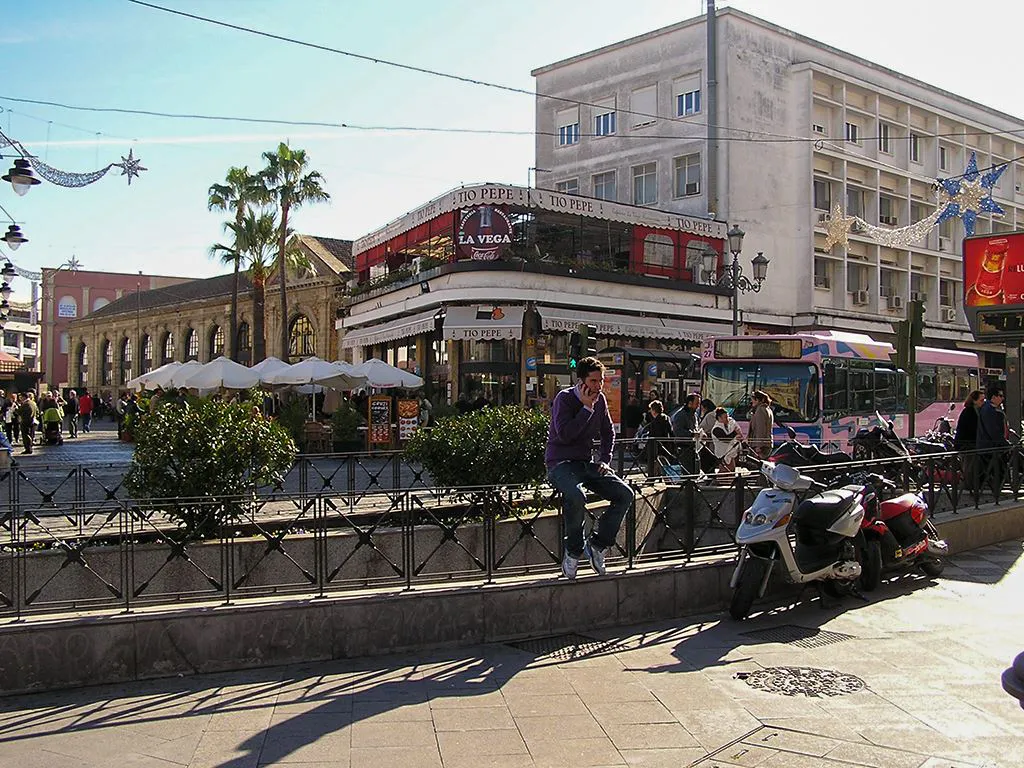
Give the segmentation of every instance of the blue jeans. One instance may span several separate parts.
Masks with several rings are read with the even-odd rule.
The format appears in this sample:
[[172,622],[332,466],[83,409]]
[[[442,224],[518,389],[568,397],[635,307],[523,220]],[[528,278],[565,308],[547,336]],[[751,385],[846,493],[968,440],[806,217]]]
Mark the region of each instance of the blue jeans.
[[572,557],[580,558],[584,549],[584,523],[586,515],[586,498],[581,485],[611,503],[608,509],[602,514],[591,537],[592,545],[603,549],[613,546],[623,519],[634,499],[633,490],[621,479],[612,473],[601,475],[598,466],[592,462],[580,461],[570,461],[559,464],[548,471],[549,482],[564,496],[563,513],[565,532],[565,551]]

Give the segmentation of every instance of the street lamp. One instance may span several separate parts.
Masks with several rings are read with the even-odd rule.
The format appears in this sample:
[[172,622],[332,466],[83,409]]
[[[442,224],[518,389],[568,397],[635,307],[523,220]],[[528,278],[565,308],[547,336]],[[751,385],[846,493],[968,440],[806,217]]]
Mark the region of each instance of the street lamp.
[[34,177],[29,161],[22,158],[14,160],[14,164],[7,173],[0,178],[11,183],[13,189],[17,195],[24,196],[30,190],[32,186],[40,184],[40,180]]
[[8,228],[7,232],[0,238],[13,250],[17,250],[22,244],[29,241],[22,233],[19,226],[15,224],[11,224]]
[[739,259],[742,249],[742,244],[745,233],[736,224],[727,233],[729,251],[732,256],[732,261],[723,271],[721,275],[717,275],[717,267],[718,253],[710,244],[706,244],[702,256],[702,262],[709,284],[730,289],[732,293],[732,335],[738,335],[739,331],[738,299],[740,293],[759,292],[766,277],[769,261],[760,251],[752,260],[753,280],[744,275]]

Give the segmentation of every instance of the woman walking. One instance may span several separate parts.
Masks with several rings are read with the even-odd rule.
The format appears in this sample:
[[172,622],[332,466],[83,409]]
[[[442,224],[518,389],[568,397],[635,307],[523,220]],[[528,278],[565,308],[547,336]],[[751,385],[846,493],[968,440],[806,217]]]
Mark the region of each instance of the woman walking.
[[772,436],[774,425],[774,416],[771,406],[771,397],[763,391],[758,390],[752,393],[752,400],[754,407],[751,415],[747,439],[752,450],[760,459],[767,459],[771,454],[773,446]]
[[660,458],[666,451],[660,439],[673,437],[673,430],[669,418],[665,415],[663,403],[658,400],[652,400],[648,407],[649,419],[647,423],[647,478],[660,477],[663,473]]
[[962,410],[958,418],[954,438],[954,449],[961,453],[962,476],[967,489],[973,491],[978,485],[976,476],[978,467],[977,456],[973,453],[977,447],[977,441],[979,417],[978,413],[983,400],[983,393],[979,390],[974,390],[968,396],[964,402]]

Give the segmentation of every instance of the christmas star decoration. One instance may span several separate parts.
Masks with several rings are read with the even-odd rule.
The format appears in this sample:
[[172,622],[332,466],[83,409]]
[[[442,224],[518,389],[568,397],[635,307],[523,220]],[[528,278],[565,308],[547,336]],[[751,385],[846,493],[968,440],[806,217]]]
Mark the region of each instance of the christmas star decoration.
[[122,156],[121,163],[112,164],[113,167],[118,167],[122,169],[122,176],[127,176],[127,180],[130,187],[131,181],[133,176],[138,177],[142,171],[149,170],[141,165],[141,160],[133,157],[133,151],[131,148],[127,157]]
[[1009,164],[995,167],[982,176],[977,168],[976,155],[972,151],[965,173],[959,178],[940,180],[939,185],[939,206],[943,208],[936,223],[940,223],[955,216],[962,219],[966,235],[970,236],[974,234],[976,220],[979,212],[989,212],[1001,215],[1006,212],[992,199],[992,189]]
[[839,204],[837,203],[825,224],[826,233],[827,233],[825,245],[826,249],[830,250],[837,245],[846,245],[848,242],[848,234],[856,220],[856,217],[849,217],[844,215]]

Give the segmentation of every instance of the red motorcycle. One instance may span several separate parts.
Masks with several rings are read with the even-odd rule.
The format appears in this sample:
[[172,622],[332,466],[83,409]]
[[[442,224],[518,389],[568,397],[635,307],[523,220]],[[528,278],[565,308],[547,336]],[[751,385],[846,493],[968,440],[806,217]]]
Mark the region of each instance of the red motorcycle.
[[[948,556],[948,546],[928,517],[928,505],[918,493],[907,493],[878,503],[873,510],[869,509],[862,524],[864,547],[860,584],[862,591],[871,591],[878,588],[884,571],[918,567],[930,578],[937,578],[944,569],[943,557]],[[896,486],[886,479],[885,485],[890,489]]]

